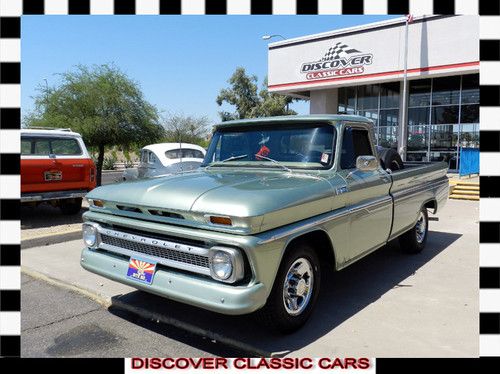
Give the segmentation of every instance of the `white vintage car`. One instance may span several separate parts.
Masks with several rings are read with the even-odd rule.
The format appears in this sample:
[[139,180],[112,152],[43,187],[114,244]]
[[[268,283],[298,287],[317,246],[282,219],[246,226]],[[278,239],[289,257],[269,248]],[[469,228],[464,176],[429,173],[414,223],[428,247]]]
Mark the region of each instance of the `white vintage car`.
[[124,171],[123,176],[123,180],[133,180],[172,174],[185,171],[193,170],[199,167],[203,161],[206,152],[204,148],[194,144],[184,143],[159,143],[146,146],[141,149],[140,165],[136,168],[129,168]]

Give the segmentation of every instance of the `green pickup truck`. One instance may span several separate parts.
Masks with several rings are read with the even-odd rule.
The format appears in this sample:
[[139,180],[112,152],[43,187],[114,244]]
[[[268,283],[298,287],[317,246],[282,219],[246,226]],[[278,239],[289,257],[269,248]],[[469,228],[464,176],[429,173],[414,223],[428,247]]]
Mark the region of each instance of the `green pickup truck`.
[[81,257],[81,265],[89,271],[148,292],[219,313],[237,315],[255,312],[263,323],[283,333],[294,331],[308,320],[319,294],[322,273],[340,270],[398,237],[402,251],[416,254],[424,248],[428,233],[428,210],[435,214],[448,200],[447,164],[443,163],[407,163],[393,150],[380,150],[374,145],[373,124],[365,117],[344,115],[310,115],[266,118],[226,122],[216,126],[204,163],[199,169],[179,174],[111,185],[95,189],[88,194],[90,209],[84,214],[83,237],[85,245]]

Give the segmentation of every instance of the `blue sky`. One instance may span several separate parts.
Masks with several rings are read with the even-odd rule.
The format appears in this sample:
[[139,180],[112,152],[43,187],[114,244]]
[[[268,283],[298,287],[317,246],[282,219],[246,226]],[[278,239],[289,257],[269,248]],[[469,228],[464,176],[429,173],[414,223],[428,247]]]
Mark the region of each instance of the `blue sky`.
[[[57,85],[59,80],[57,73],[68,71],[78,64],[90,65],[94,64],[113,63],[140,84],[147,100],[158,107],[161,112],[200,116],[205,115],[213,122],[219,121],[218,112],[221,108],[215,102],[219,90],[227,86],[227,80],[238,66],[244,67],[248,73],[258,75],[260,86],[267,73],[267,42],[260,39],[263,34],[280,34],[288,38],[326,31],[398,17],[396,16],[147,16],[23,16],[22,21],[22,104],[23,114],[32,109],[36,86],[45,84],[44,77],[50,86]],[[291,107],[301,114],[308,114],[308,103],[298,103]]]

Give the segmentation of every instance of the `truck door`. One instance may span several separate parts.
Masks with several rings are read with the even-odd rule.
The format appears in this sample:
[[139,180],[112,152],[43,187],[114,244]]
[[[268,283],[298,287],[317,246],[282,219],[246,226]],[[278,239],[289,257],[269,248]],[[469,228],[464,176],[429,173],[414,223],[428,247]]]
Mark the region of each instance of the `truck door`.
[[372,136],[365,125],[348,123],[344,126],[340,159],[338,170],[346,182],[345,196],[349,211],[350,223],[349,237],[350,241],[351,260],[385,243],[389,235],[392,222],[392,200],[389,194],[391,179],[380,167],[376,170],[370,171],[363,171],[356,168],[356,160],[358,156],[370,155],[377,157]]

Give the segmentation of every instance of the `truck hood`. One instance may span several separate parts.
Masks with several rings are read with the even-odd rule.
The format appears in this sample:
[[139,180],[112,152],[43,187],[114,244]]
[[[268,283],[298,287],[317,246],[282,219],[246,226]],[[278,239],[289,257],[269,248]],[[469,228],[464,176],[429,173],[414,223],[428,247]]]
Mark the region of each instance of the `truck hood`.
[[263,231],[332,210],[332,197],[335,193],[330,182],[320,177],[296,172],[288,173],[272,171],[225,170],[215,168],[210,170],[202,170],[180,174],[103,186],[93,190],[86,197],[90,199],[98,199],[120,205],[189,213],[203,217],[206,213],[240,218],[243,226],[245,219],[251,219],[251,232]]

